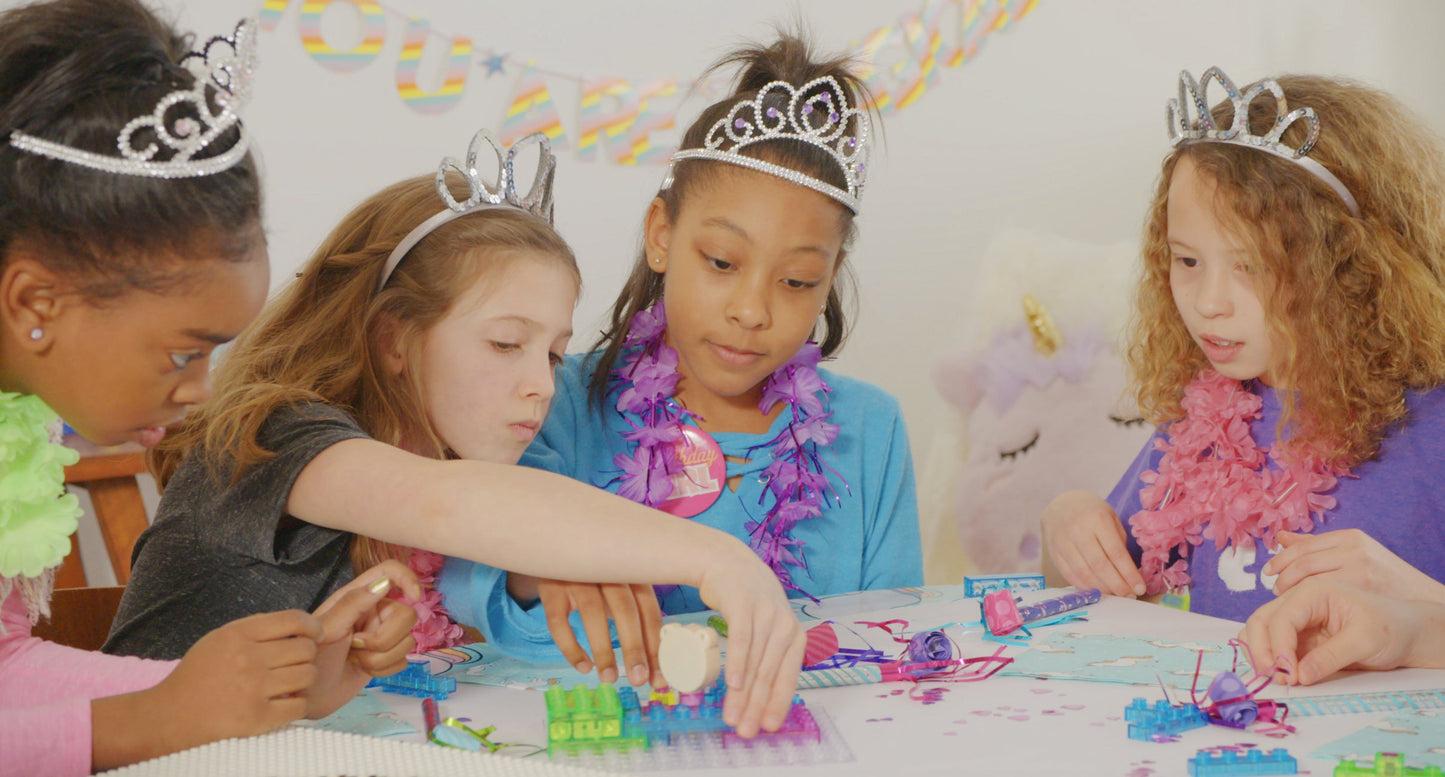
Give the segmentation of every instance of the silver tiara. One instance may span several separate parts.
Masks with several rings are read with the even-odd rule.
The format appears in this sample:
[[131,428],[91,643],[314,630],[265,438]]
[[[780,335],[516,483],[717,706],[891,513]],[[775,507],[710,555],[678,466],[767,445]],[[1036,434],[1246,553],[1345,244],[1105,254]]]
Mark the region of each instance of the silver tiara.
[[[1305,107],[1290,111],[1282,88],[1272,79],[1257,81],[1241,91],[1221,69],[1211,66],[1197,83],[1188,71],[1180,71],[1178,97],[1168,101],[1168,126],[1171,144],[1176,147],[1195,142],[1216,142],[1255,148],[1295,163],[1329,186],[1343,200],[1354,217],[1361,215],[1354,197],[1338,178],[1318,162],[1307,157],[1320,135],[1320,121],[1313,108]],[[1266,90],[1274,96],[1277,112],[1274,126],[1263,136],[1251,134],[1248,127],[1249,105]],[[1221,130],[1214,123],[1207,98],[1207,90],[1211,81],[1218,82],[1232,103],[1233,119],[1229,129]],[[1305,121],[1308,131],[1305,142],[1296,148],[1280,141],[1285,131],[1297,121]],[[1190,117],[1190,105],[1194,107],[1195,117]]]
[[[230,37],[213,37],[200,52],[189,52],[178,62],[195,75],[194,87],[165,95],[150,114],[131,119],[116,136],[119,157],[87,151],[15,131],[10,134],[9,143],[18,150],[106,172],[158,178],[190,178],[215,174],[233,167],[246,153],[250,142],[243,129],[233,147],[220,154],[196,161],[192,158],[232,127],[240,128],[238,110],[249,100],[256,59],[256,25],[253,19],[243,19]],[[136,132],[150,128],[153,139],[138,149],[133,142]],[[166,116],[174,106],[184,103],[194,110],[194,115]],[[171,152],[169,159],[160,162],[154,159],[163,147]],[[207,91],[214,93],[209,101]]]
[[[391,252],[382,270],[377,286],[379,293],[398,264],[417,243],[439,227],[468,213],[498,207],[513,207],[546,220],[550,225],[553,221],[553,203],[552,192],[556,160],[550,149],[550,141],[544,133],[538,132],[522,137],[507,149],[486,128],[476,132],[470,143],[464,164],[451,157],[444,158],[438,168],[435,179],[437,191],[447,208],[424,221],[408,233]],[[514,166],[518,154],[533,144],[538,146],[538,166],[532,185],[525,195],[518,195]],[[497,158],[498,170],[496,181],[492,184],[483,178],[477,167],[478,157],[484,143],[490,146]],[[467,183],[470,194],[464,202],[456,200],[447,184],[446,175],[449,170],[459,173]]]
[[[678,151],[672,157],[672,163],[690,159],[703,159],[726,162],[771,174],[822,193],[838,201],[856,214],[865,182],[871,127],[866,110],[849,106],[847,93],[831,75],[812,80],[798,89],[784,81],[773,81],[761,88],[753,100],[739,101],[725,117],[714,124],[705,137],[703,147]],[[823,150],[838,164],[846,183],[846,190],[792,169],[742,154],[743,149],[757,142],[788,140],[807,143]],[[671,165],[661,188],[667,189],[673,181]],[[775,95],[786,97],[786,107],[778,107]],[[766,105],[770,96],[774,105]]]

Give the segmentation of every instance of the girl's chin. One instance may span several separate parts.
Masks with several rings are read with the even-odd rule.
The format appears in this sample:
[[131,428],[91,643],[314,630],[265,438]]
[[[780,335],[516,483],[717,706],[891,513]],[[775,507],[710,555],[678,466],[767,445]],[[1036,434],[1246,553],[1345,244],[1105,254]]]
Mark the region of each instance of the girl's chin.
[[152,448],[160,444],[167,432],[166,427],[146,427],[135,431],[132,435],[132,439],[143,447],[148,448]]

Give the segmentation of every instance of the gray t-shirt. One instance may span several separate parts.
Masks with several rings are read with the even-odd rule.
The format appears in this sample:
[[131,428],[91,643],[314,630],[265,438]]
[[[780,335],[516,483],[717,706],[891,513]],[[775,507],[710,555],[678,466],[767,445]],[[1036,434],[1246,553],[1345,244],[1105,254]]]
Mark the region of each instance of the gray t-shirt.
[[354,577],[349,552],[351,533],[305,523],[287,514],[285,505],[298,474],[324,449],[342,440],[369,437],[347,413],[321,402],[278,408],[261,427],[257,442],[276,455],[248,469],[233,486],[228,467],[209,468],[199,447],[186,457],[165,490],[154,523],[137,539],[132,558],[133,570],[103,652],[157,659],[178,659],[205,634],[225,623],[254,614],[289,609],[313,610],[337,589]]

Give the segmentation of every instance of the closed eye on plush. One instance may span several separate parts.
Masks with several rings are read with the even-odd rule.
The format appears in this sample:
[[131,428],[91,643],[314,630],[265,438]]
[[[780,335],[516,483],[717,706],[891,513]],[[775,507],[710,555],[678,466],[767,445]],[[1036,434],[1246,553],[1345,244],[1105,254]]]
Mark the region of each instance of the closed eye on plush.
[[1147,423],[1147,419],[1140,417],[1125,418],[1111,413],[1108,417],[1111,422],[1122,427],[1130,428]]
[[1041,434],[1036,431],[1028,442],[1016,449],[1009,451],[1000,451],[999,456],[1001,460],[1013,460],[1032,449],[1037,443]]

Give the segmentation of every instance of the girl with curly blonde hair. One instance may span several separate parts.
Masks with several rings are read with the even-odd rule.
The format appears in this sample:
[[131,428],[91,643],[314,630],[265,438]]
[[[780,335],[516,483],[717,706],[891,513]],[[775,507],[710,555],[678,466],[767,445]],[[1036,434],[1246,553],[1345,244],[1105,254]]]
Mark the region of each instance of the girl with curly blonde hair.
[[[1041,521],[1050,561],[1069,583],[1118,595],[1171,594],[1167,601],[1207,614],[1239,620],[1308,577],[1324,577],[1395,597],[1445,600],[1445,485],[1429,472],[1445,451],[1445,379],[1445,162],[1433,136],[1394,97],[1343,79],[1290,75],[1237,90],[1221,71],[1210,69],[1199,87],[1187,73],[1170,113],[1175,149],[1166,159],[1148,218],[1128,354],[1139,407],[1159,429],[1107,499],[1082,492],[1063,493],[1046,509]],[[1230,96],[1205,115],[1190,117],[1212,80]]]

